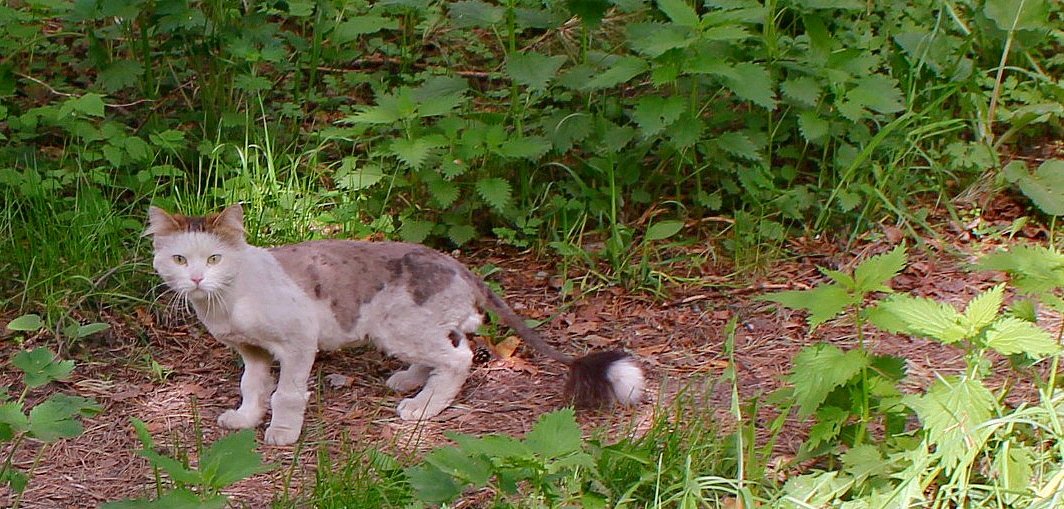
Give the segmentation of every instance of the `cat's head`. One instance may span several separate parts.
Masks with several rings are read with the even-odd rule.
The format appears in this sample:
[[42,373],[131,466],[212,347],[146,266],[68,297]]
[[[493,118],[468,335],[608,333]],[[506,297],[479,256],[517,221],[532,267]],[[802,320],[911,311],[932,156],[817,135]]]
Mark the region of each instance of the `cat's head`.
[[181,295],[196,298],[206,298],[223,290],[231,283],[239,269],[243,251],[247,247],[243,223],[243,213],[240,205],[233,205],[219,213],[198,217],[171,214],[158,207],[150,207],[148,215],[148,227],[144,233],[153,237],[154,254],[153,266],[169,287]]

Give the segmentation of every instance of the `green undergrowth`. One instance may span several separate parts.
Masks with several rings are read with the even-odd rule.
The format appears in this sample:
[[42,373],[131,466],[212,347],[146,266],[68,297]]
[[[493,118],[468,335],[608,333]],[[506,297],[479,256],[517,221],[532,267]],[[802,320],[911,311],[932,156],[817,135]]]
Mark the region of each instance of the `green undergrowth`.
[[94,302],[113,304],[143,298],[148,272],[138,234],[149,201],[200,213],[237,200],[246,201],[256,240],[280,242],[325,235],[390,237],[453,248],[483,237],[560,256],[573,273],[592,275],[588,285],[619,284],[657,291],[676,276],[663,269],[674,250],[712,237],[740,267],[761,267],[781,252],[789,232],[855,234],[885,218],[897,222],[913,237],[925,232],[928,202],[952,208],[950,197],[970,184],[1015,186],[1046,211],[1061,188],[1059,161],[1034,170],[1016,162],[1001,178],[1001,156],[1060,134],[1060,4],[1042,0],[990,0],[881,2],[616,0],[553,3],[519,0],[492,3],[479,0],[298,0],[276,3],[236,3],[217,0],[58,0],[8,3],[0,10],[0,194],[4,282],[2,303],[61,322],[62,307],[91,310]]

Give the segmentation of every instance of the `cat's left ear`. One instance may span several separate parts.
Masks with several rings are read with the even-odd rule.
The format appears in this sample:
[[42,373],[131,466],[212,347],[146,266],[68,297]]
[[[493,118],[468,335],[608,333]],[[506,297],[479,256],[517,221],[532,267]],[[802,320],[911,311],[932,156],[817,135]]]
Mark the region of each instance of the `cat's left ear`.
[[159,207],[154,206],[150,206],[148,213],[148,226],[141,235],[142,237],[152,235],[159,236],[173,233],[179,230],[180,226],[174,216]]
[[210,230],[216,234],[231,241],[244,241],[245,233],[243,222],[244,215],[241,204],[235,204],[226,208],[221,212],[209,218],[210,224]]

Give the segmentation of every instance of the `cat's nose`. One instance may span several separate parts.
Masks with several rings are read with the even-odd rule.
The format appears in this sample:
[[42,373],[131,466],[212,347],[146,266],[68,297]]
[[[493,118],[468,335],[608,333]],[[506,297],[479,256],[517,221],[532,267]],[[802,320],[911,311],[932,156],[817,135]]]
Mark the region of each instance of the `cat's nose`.
[[203,279],[203,277],[201,276],[190,276],[190,280],[196,285],[198,286]]

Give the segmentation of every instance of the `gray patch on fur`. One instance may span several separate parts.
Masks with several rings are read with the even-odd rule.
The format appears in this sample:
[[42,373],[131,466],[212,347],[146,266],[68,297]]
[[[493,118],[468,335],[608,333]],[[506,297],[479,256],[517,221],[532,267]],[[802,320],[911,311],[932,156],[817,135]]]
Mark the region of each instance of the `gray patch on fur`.
[[351,331],[361,315],[361,307],[390,285],[405,287],[416,304],[423,305],[433,296],[449,286],[457,274],[467,272],[456,260],[421,245],[389,242],[383,243],[337,240],[318,240],[268,249],[285,272],[307,295],[320,300],[328,299],[332,313],[343,329]]

